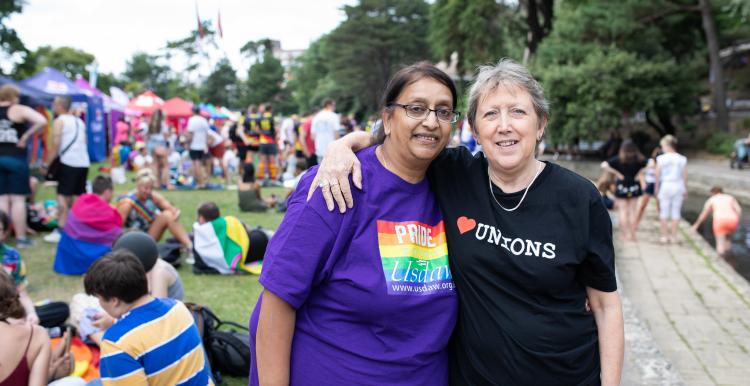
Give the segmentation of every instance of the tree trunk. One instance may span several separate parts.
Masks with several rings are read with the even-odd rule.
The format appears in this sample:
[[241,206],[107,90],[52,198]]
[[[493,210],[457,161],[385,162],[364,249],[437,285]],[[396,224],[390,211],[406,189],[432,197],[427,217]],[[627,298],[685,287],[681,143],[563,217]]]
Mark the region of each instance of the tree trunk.
[[718,37],[712,11],[710,0],[699,0],[701,10],[703,27],[709,52],[710,66],[710,71],[709,78],[711,80],[712,91],[714,99],[714,109],[716,113],[716,123],[719,129],[725,132],[729,132],[729,114],[726,105],[726,91],[724,82],[723,69],[720,61]]
[[529,60],[535,53],[540,43],[552,31],[552,24],[554,0],[527,0],[520,3],[526,8],[526,21],[529,31],[527,34],[527,44],[524,52],[523,63],[528,64]]
[[668,134],[675,135],[677,130],[672,121],[670,111],[663,109],[657,109],[656,112],[657,117],[663,129],[664,135]]
[[529,59],[534,54],[543,35],[543,31],[539,22],[538,15],[537,0],[527,0],[523,2],[526,9],[526,21],[528,28],[526,48],[524,52],[523,63],[528,64]]
[[647,110],[645,113],[646,120],[649,126],[650,126],[658,133],[659,137],[660,138],[666,135],[665,129],[658,123],[652,119],[651,115]]

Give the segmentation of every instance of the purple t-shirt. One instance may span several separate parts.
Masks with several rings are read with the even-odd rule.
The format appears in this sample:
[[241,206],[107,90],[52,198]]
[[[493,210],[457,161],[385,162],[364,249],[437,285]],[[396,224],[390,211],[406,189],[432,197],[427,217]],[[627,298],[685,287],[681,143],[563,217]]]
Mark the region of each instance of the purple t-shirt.
[[[306,195],[315,171],[306,174],[290,199],[287,213],[268,247],[260,280],[262,285],[296,309],[296,322],[291,352],[290,380],[292,385],[448,385],[447,345],[456,321],[457,300],[449,267],[443,219],[426,178],[417,184],[408,183],[384,168],[377,159],[372,146],[356,154],[362,165],[364,191],[354,190],[355,207],[344,214],[327,211],[319,189],[308,203]],[[254,353],[258,318],[262,302],[261,296],[250,319],[251,345]],[[249,385],[258,385],[256,361],[253,355]]]

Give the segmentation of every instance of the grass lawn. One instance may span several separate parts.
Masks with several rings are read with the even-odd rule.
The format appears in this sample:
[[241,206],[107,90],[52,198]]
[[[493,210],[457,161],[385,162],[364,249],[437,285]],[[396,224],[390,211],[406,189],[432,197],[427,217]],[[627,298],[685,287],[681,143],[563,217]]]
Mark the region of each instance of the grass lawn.
[[[256,276],[246,275],[240,276],[194,275],[190,266],[183,263],[179,270],[185,289],[185,300],[209,306],[220,318],[237,322],[246,326],[250,315],[261,289]],[[34,301],[46,299],[69,302],[74,294],[83,292],[82,277],[59,275],[52,270],[56,245],[47,243],[42,240],[41,235],[36,235],[36,247],[20,251],[27,266],[29,284],[28,291]],[[261,226],[268,229],[276,229],[284,215],[271,210],[264,213],[243,213],[238,210],[237,191],[223,190],[208,190],[206,191],[166,191],[162,192],[168,200],[182,211],[180,222],[189,233],[196,218],[196,208],[205,201],[213,201],[219,206],[222,215],[233,215],[251,226]],[[37,200],[52,199],[55,195],[55,187],[41,187],[37,195]],[[285,197],[287,191],[282,188],[267,188],[263,190],[264,196],[274,193],[279,197]],[[244,378],[225,378],[225,385],[246,385],[248,381]],[[115,186],[117,196],[134,189],[134,183]],[[91,180],[97,175],[96,171],[99,165],[90,169],[89,176]],[[165,238],[172,236],[167,231]],[[9,244],[13,245],[13,241],[9,239]],[[129,180],[134,175],[128,174]]]

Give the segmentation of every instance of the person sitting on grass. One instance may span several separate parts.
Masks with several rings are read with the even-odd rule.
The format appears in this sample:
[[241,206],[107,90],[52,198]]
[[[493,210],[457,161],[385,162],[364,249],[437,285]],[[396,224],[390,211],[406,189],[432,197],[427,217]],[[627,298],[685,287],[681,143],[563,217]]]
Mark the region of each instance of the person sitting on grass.
[[19,299],[20,303],[25,311],[24,314],[27,322],[34,325],[39,323],[39,319],[37,315],[33,304],[25,288],[28,284],[26,276],[26,268],[21,256],[17,250],[5,244],[4,242],[9,230],[10,222],[9,216],[4,212],[0,210],[0,264],[4,272],[8,274],[13,279]]
[[156,298],[149,294],[147,274],[141,262],[128,250],[115,250],[96,261],[85,275],[84,286],[86,293],[97,297],[102,308],[117,320],[104,334],[100,347],[101,351],[100,373],[102,382],[107,385],[165,385],[188,384],[213,385],[200,335],[190,312],[183,303],[172,299]]
[[246,272],[257,273],[257,264],[253,264],[262,259],[269,237],[265,230],[257,229],[250,229],[234,216],[227,216],[221,217],[219,207],[213,202],[207,202],[200,205],[197,211],[197,222],[193,224],[195,252],[195,262],[193,269],[195,273],[224,274],[230,274]]
[[710,215],[712,215],[712,228],[716,242],[716,249],[718,254],[723,257],[731,248],[731,236],[738,228],[742,212],[742,208],[736,199],[732,196],[723,192],[722,186],[714,186],[711,190],[711,196],[705,203],[702,211],[697,219],[691,228],[697,232],[698,228],[706,219]]
[[112,179],[104,176],[97,176],[93,181],[91,194],[87,193],[78,197],[71,209],[64,227],[61,233],[61,238],[57,248],[54,265],[55,272],[70,275],[83,275],[95,260],[111,250],[112,242],[122,233],[122,219],[117,210],[110,205],[114,192]]
[[26,308],[22,303],[15,279],[0,269],[0,339],[3,343],[0,348],[0,385],[19,385],[42,386],[47,384],[48,378],[48,368],[50,357],[50,348],[48,335],[41,326],[23,323],[24,318],[28,320]]
[[[131,253],[138,258],[143,266],[147,276],[149,295],[159,298],[167,298],[181,301],[184,297],[184,286],[177,270],[159,257],[156,243],[148,234],[138,231],[128,231],[116,239],[112,246],[112,251],[125,250]],[[117,321],[113,317],[102,310],[98,310],[94,315],[91,325],[92,329],[84,327],[84,332],[91,341],[97,344],[101,344],[103,333]]]
[[243,166],[243,171],[242,178],[239,184],[238,189],[239,206],[241,211],[246,212],[263,212],[276,205],[276,199],[273,194],[270,199],[263,199],[261,192],[261,185],[256,181],[255,172],[255,168],[253,164],[249,162]]
[[153,191],[157,180],[150,169],[144,169],[136,175],[136,190],[120,198],[117,204],[117,209],[123,220],[125,229],[136,229],[148,233],[158,242],[168,228],[172,234],[188,252],[192,247],[192,243],[187,233],[179,222],[180,210],[175,207],[162,195]]
[[170,264],[159,257],[157,244],[151,236],[143,232],[137,231],[128,231],[116,240],[112,246],[112,250],[126,249],[135,255],[142,263],[146,272],[149,286],[149,292],[152,296],[160,298],[169,298],[177,300],[183,300],[184,296],[184,289],[182,281],[177,270]]

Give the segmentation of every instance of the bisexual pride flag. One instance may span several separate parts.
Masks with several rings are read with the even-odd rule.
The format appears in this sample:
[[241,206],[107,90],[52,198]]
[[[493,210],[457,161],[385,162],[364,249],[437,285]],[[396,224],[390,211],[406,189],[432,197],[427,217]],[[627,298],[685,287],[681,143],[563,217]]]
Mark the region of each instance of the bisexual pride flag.
[[433,226],[416,221],[391,222],[377,219],[378,243],[388,294],[417,296],[437,294],[454,291],[454,287],[448,259],[448,253],[443,220]]
[[94,261],[111,250],[112,243],[122,231],[122,220],[118,212],[99,196],[94,194],[83,194],[77,199],[68,215],[65,225],[61,233],[61,237],[57,250],[53,269],[60,274],[75,275],[84,274]]

